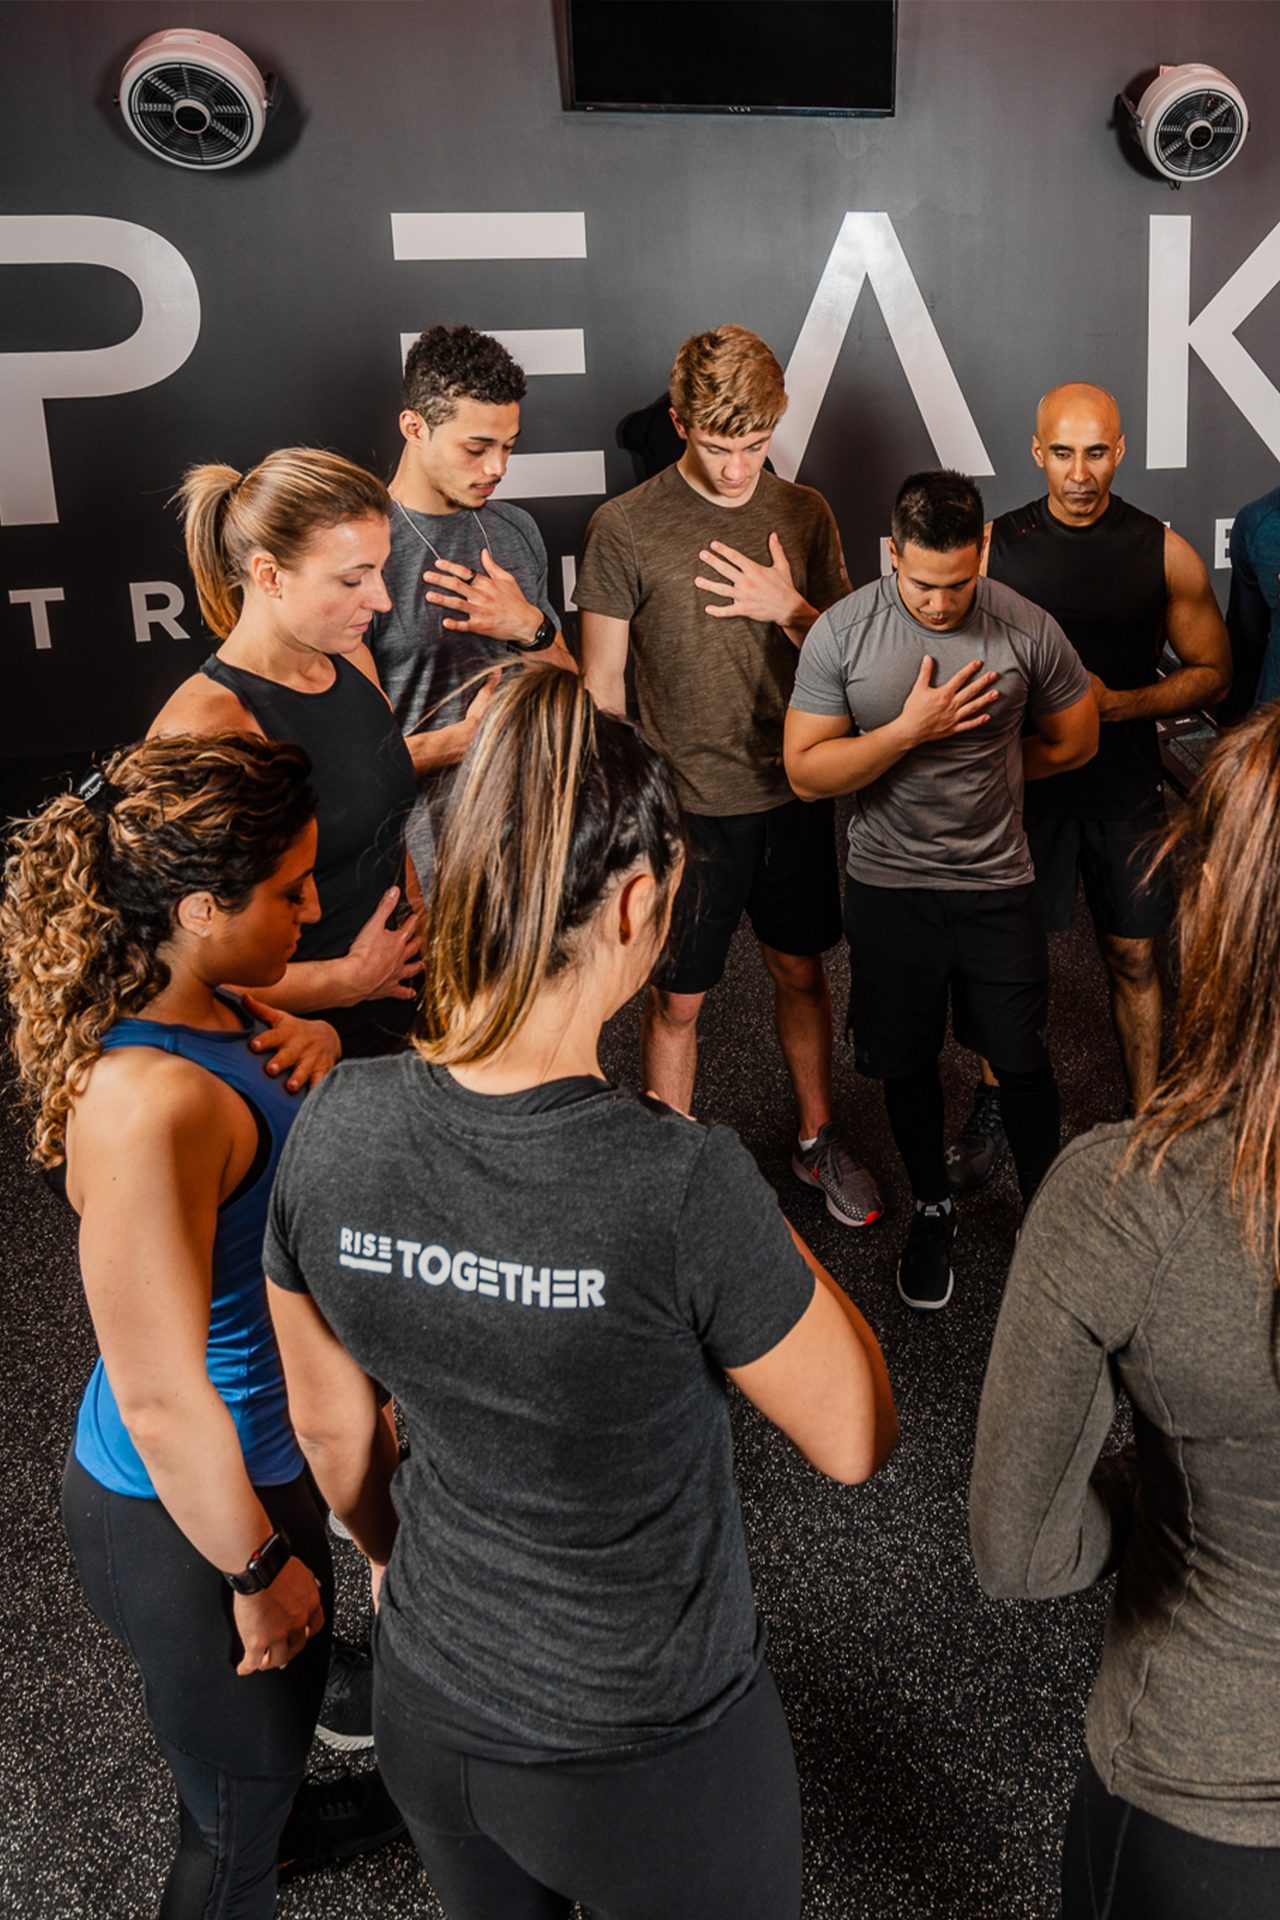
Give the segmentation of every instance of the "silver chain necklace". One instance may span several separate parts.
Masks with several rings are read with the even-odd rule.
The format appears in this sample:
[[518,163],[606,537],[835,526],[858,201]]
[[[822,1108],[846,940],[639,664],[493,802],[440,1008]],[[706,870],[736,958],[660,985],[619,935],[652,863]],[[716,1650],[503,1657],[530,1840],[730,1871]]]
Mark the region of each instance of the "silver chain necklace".
[[[414,522],[403,505],[395,496],[391,496],[394,504],[408,527],[430,551],[438,561],[443,561],[444,557],[435,545]],[[489,544],[486,532],[475,511],[468,508],[468,512],[480,535],[482,553],[488,548]],[[478,566],[471,571],[473,579],[481,570]]]

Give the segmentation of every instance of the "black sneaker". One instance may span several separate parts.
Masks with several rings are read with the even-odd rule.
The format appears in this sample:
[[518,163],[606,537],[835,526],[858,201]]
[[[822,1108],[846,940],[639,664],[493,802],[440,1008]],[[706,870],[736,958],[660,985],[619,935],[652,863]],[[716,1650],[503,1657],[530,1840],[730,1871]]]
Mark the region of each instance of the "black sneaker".
[[283,1879],[337,1863],[392,1842],[405,1832],[404,1822],[389,1795],[379,1772],[374,1769],[359,1773],[347,1773],[328,1780],[306,1780],[296,1795],[282,1834],[278,1852],[278,1876]]
[[318,1738],[328,1746],[345,1752],[371,1748],[374,1739],[372,1725],[373,1675],[372,1656],[368,1646],[360,1646],[335,1634],[332,1639],[329,1673],[316,1731]]
[[952,1193],[971,1193],[983,1187],[991,1177],[1000,1159],[1007,1149],[1007,1140],[1001,1112],[999,1090],[980,1081],[969,1117],[962,1131],[946,1152],[946,1170],[948,1185]]
[[898,1266],[897,1289],[904,1303],[918,1310],[936,1310],[945,1306],[951,1298],[953,1287],[951,1252],[957,1229],[955,1210],[949,1201],[916,1207]]

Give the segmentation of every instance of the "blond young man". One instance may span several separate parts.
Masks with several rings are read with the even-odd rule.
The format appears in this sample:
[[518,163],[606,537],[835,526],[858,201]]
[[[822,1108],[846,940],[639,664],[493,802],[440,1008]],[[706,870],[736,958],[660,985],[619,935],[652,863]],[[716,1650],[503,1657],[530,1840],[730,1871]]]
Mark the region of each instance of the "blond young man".
[[675,763],[695,856],[678,899],[668,953],[651,989],[642,1030],[642,1070],[646,1086],[678,1109],[692,1105],[697,1059],[697,1021],[706,994],[721,979],[734,930],[747,912],[774,984],[778,1034],[796,1100],[799,1130],[792,1165],[799,1179],[823,1192],[828,1210],[842,1225],[863,1226],[880,1216],[880,1195],[831,1120],[832,1015],[822,953],[840,940],[841,926],[832,806],[796,801],[781,762],[783,726],[800,646],[819,613],[850,590],[831,509],[817,492],[780,479],[765,467],[771,436],[787,404],[782,369],[764,341],[740,326],[726,325],[693,337],[679,349],[670,381],[671,415],[685,450],[674,465],[598,510],[590,524],[576,585],[584,672],[595,699],[612,711],[626,710],[626,667],[631,661],[640,719]]

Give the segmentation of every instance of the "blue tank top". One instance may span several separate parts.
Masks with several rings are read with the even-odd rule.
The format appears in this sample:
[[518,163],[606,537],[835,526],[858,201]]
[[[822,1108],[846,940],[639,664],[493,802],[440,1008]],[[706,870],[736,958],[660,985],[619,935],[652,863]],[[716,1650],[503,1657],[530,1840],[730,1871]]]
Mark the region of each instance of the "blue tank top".
[[[262,1058],[249,1050],[248,1041],[260,1028],[231,993],[220,994],[245,1023],[242,1033],[211,1031],[141,1019],[122,1019],[104,1035],[103,1050],[142,1045],[178,1055],[205,1068],[245,1099],[258,1125],[259,1147],[249,1172],[219,1209],[212,1255],[212,1288],[207,1356],[208,1375],[233,1418],[251,1482],[267,1486],[287,1483],[303,1470],[303,1461],[289,1423],[283,1374],[267,1307],[261,1258],[270,1192],[278,1159],[301,1102],[265,1071]],[[83,1468],[105,1488],[123,1495],[153,1499],[158,1496],[124,1424],[101,1357],[87,1384],[78,1415],[73,1452]]]

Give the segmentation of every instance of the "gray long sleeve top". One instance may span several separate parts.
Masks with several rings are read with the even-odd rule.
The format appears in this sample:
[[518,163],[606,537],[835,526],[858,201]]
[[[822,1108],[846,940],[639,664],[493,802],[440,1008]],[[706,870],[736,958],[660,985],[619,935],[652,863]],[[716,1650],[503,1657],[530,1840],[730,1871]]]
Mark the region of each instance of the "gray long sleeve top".
[[[1036,1599],[1081,1590],[1118,1567],[1118,1581],[1086,1722],[1090,1758],[1107,1790],[1187,1831],[1237,1845],[1280,1846],[1280,1289],[1247,1258],[1229,1198],[1230,1147],[1228,1127],[1219,1120],[1176,1142],[1153,1183],[1147,1161],[1119,1171],[1133,1126],[1103,1126],[1071,1144],[1057,1160],[1024,1223],[1001,1312],[982,1396],[971,1492],[971,1538],[980,1581],[994,1595]],[[1122,1387],[1133,1405],[1136,1444],[1127,1455],[1099,1460]]]

